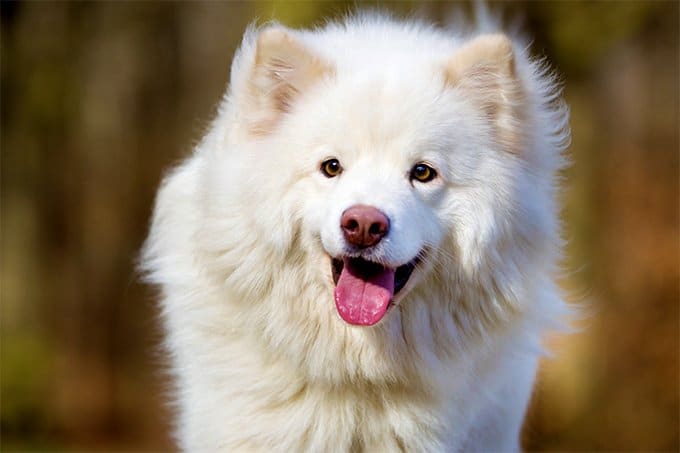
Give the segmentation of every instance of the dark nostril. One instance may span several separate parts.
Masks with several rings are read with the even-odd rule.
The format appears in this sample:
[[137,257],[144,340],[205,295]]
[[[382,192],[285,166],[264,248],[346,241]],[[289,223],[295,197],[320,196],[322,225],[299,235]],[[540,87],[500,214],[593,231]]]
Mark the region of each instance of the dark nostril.
[[385,234],[385,224],[376,222],[377,223],[372,223],[369,228],[369,233],[373,235]]
[[356,230],[359,226],[358,222],[354,219],[349,219],[344,226],[345,229],[350,230]]

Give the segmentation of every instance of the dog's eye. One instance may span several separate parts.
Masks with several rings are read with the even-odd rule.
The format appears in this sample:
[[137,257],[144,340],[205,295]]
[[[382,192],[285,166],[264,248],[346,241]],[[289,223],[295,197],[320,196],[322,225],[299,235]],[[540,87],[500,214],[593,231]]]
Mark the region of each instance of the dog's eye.
[[437,176],[437,172],[431,167],[423,163],[416,164],[411,170],[410,175],[411,182],[415,180],[423,183],[428,182],[432,180]]
[[334,158],[326,160],[322,162],[320,168],[322,172],[326,177],[331,178],[336,176],[340,174],[343,169],[338,160]]

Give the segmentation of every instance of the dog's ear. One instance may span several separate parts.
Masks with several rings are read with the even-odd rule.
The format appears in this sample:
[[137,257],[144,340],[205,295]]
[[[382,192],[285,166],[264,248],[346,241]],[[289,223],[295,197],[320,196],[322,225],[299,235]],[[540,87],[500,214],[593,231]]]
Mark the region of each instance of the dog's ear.
[[285,28],[278,26],[262,30],[257,39],[254,63],[250,74],[248,86],[251,131],[259,136],[270,132],[283,115],[291,109],[296,99],[322,78],[333,72],[333,67],[322,58],[309,49]]
[[522,89],[516,71],[515,54],[511,40],[503,34],[487,34],[475,38],[462,46],[446,63],[446,82],[448,86],[457,88],[468,98],[474,101],[498,128],[500,141],[511,151],[517,151],[520,146],[519,139],[513,127],[521,119],[523,99]]

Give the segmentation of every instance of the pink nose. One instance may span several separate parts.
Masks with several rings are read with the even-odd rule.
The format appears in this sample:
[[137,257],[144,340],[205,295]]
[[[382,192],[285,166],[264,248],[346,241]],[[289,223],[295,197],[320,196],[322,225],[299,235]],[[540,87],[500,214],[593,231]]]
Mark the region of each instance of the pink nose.
[[341,226],[345,239],[351,244],[364,248],[376,245],[389,232],[389,220],[387,216],[379,210],[371,206],[361,205],[355,205],[344,212],[341,217]]

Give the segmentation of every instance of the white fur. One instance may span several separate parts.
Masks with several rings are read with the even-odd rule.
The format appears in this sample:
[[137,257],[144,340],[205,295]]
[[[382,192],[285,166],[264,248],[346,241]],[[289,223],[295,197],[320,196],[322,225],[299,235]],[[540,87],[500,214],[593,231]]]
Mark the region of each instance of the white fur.
[[[267,134],[249,133],[248,122],[259,112],[247,95],[260,30],[249,29],[233,63],[231,84],[209,133],[185,162],[169,174],[162,184],[143,258],[150,280],[162,288],[162,313],[176,377],[178,408],[177,435],[181,448],[193,451],[518,451],[520,431],[541,350],[539,337],[566,312],[553,279],[560,251],[556,174],[563,165],[561,153],[568,140],[567,111],[544,67],[530,60],[521,44],[513,44],[516,76],[521,88],[521,116],[499,119],[499,127],[515,128],[522,140],[519,152],[505,149],[471,90],[445,84],[445,63],[479,32],[463,34],[377,17],[361,17],[313,31],[286,32],[335,71],[307,88]],[[346,246],[338,224],[341,213],[354,204],[374,205],[390,217],[391,231],[370,255],[392,268],[407,262],[424,249],[426,259],[397,298],[398,305],[375,327],[351,327],[338,316],[334,303],[329,257],[341,255]],[[429,183],[409,182],[408,170],[419,161],[429,162],[441,176]],[[345,170],[339,177],[326,178],[318,168],[327,157],[338,157]]]

